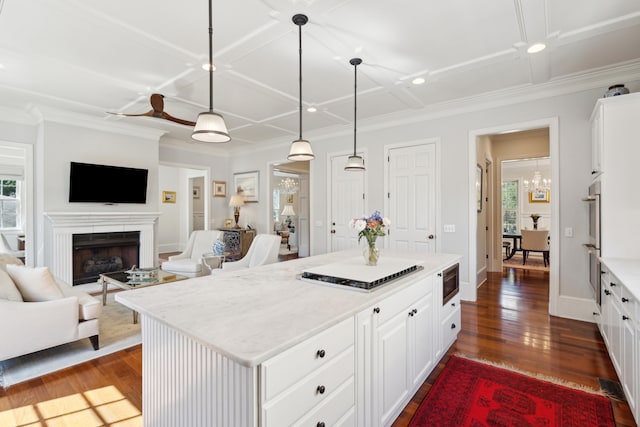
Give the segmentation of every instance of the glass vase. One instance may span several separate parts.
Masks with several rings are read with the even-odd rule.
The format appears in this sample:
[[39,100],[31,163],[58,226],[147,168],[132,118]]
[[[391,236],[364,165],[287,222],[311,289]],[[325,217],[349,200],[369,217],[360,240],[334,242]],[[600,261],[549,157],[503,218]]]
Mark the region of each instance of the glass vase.
[[369,241],[367,246],[363,250],[363,255],[366,265],[376,266],[378,262],[380,254],[379,249],[375,245],[375,240]]

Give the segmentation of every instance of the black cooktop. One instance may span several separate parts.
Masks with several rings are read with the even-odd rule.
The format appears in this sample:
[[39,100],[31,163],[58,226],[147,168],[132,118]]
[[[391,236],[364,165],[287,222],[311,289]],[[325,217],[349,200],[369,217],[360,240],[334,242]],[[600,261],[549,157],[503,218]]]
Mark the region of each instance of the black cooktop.
[[310,272],[303,272],[301,276],[302,279],[312,280],[334,285],[340,285],[352,288],[367,290],[371,290],[377,287],[395,280],[417,271],[423,270],[423,266],[413,265],[409,267],[371,281],[357,280]]

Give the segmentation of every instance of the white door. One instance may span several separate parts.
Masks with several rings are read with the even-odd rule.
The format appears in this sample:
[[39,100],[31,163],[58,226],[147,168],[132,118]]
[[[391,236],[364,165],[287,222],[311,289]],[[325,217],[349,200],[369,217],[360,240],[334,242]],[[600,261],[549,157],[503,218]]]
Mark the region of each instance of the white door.
[[435,252],[436,248],[436,174],[435,143],[390,149],[388,158],[389,194],[389,211],[387,215],[391,222],[389,233],[389,243],[391,248],[420,252]]
[[330,231],[331,235],[330,246],[330,251],[336,251],[358,247],[357,234],[354,230],[349,228],[348,224],[351,219],[365,215],[364,184],[364,172],[352,172],[344,171],[344,167],[347,161],[347,155],[331,156],[331,200]]

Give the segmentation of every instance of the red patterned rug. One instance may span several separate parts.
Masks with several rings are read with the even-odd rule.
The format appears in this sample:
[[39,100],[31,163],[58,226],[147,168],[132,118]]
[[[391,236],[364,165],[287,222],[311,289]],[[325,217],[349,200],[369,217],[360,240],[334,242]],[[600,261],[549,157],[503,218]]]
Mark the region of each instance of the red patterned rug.
[[610,401],[606,397],[566,387],[543,381],[504,369],[454,356],[449,360],[410,422],[410,427],[438,426],[473,427],[482,427],[486,426],[539,427],[573,426],[578,427],[615,427]]

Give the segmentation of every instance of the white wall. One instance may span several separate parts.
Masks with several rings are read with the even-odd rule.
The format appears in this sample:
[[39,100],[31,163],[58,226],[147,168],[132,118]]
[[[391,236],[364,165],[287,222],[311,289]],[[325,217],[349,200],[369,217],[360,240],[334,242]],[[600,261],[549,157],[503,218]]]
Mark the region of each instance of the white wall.
[[172,191],[176,192],[177,198],[176,203],[159,203],[159,210],[161,214],[158,220],[158,234],[157,239],[158,251],[161,253],[179,251],[181,246],[180,228],[178,225],[183,221],[180,214],[179,197],[184,196],[178,194],[180,187],[180,169],[175,167],[159,165],[159,193],[156,197],[160,198],[163,191]]

